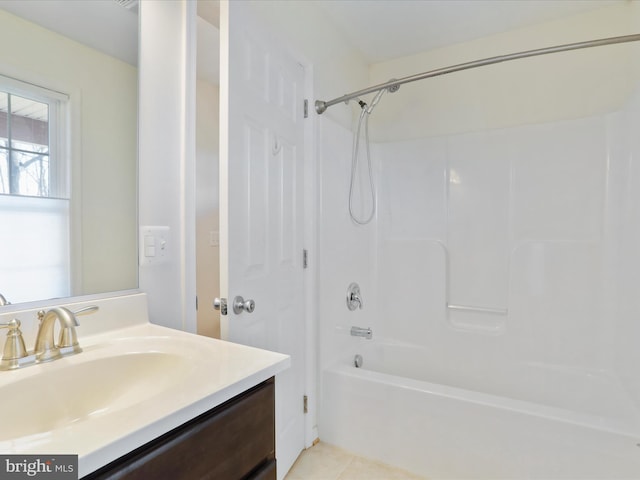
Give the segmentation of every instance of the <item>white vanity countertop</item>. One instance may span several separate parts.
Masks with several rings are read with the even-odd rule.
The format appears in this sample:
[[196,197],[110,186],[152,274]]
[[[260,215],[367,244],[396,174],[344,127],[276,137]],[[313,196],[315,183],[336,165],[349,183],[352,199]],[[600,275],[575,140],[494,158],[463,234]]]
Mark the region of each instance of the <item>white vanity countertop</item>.
[[[26,411],[24,433],[18,421],[11,427],[20,434],[2,434],[4,421],[0,419],[0,452],[32,454],[79,454],[79,477],[84,476],[290,367],[290,356],[187,333],[139,321],[132,325],[83,336],[81,327],[77,328],[82,353],[43,364],[34,365],[14,371],[0,372],[0,408],[6,416]],[[64,421],[57,423],[49,418],[32,420],[31,412],[52,411],[51,417],[62,416]]]

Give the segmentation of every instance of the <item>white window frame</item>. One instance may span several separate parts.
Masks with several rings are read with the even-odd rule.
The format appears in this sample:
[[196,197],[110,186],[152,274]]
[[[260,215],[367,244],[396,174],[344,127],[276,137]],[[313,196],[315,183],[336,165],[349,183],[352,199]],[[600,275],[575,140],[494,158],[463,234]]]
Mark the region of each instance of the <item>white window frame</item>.
[[[6,214],[17,225],[16,232],[24,232],[24,238],[13,235],[8,231],[0,232],[0,236],[5,235],[4,241],[12,245],[16,240],[30,247],[21,249],[29,252],[35,249],[40,254],[45,254],[41,241],[47,242],[46,247],[57,244],[55,251],[38,263],[35,255],[20,258],[7,254],[1,262],[8,265],[7,272],[13,272],[15,282],[3,288],[7,298],[14,302],[30,301],[36,298],[68,297],[73,293],[77,274],[77,259],[80,253],[78,248],[73,248],[78,238],[76,217],[79,209],[72,204],[79,200],[77,191],[72,196],[72,184],[71,180],[73,156],[78,146],[72,145],[72,113],[77,113],[77,106],[73,105],[70,95],[4,75],[0,75],[0,91],[47,104],[49,108],[49,195],[40,197],[23,196],[18,194],[0,194],[0,214]],[[40,215],[38,222],[61,226],[63,230],[57,230],[48,236],[39,230],[36,224],[32,230],[26,229],[13,220],[26,215]]]
[[69,95],[0,74],[0,91],[34,100],[48,105],[49,111],[49,197],[70,199],[70,172],[71,168],[69,123],[70,113],[70,99]]

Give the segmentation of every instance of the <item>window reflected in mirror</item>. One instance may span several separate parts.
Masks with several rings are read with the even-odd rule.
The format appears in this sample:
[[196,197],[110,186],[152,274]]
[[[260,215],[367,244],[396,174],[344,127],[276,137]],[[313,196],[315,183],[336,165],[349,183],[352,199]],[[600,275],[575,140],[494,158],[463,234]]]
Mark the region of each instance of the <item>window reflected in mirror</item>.
[[0,50],[0,292],[12,304],[54,298],[104,293],[136,288],[138,284],[137,159],[137,11],[110,0],[96,1],[59,0],[54,2],[0,1],[0,45],[11,46]]
[[0,267],[5,285],[11,285],[11,301],[17,302],[32,298],[35,293],[40,298],[69,296],[71,291],[70,274],[71,269],[70,246],[70,202],[67,185],[68,159],[64,152],[69,151],[65,139],[69,138],[65,121],[68,98],[62,94],[12,79],[0,76],[0,224],[2,228],[0,243],[7,254],[0,253]]

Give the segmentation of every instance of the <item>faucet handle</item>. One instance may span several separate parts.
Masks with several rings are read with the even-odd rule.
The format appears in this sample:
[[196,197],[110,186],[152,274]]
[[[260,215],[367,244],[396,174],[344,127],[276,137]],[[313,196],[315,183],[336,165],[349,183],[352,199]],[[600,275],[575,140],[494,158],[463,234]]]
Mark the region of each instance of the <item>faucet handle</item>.
[[2,357],[0,361],[0,370],[7,370],[15,368],[18,368],[19,364],[18,360],[28,356],[24,341],[20,328],[21,322],[15,318],[9,322],[4,324],[0,324],[0,328],[6,328],[9,330],[7,334]]
[[[61,328],[57,347],[61,349],[67,349],[71,352],[62,351],[63,355],[67,355],[70,353],[79,353],[83,350],[80,348],[75,327],[71,326]],[[99,307],[95,305],[85,307],[73,312],[71,312],[74,317],[81,315],[85,315],[93,313],[99,309]]]
[[363,309],[363,302],[362,297],[360,292],[360,288],[358,284],[354,282],[350,284],[347,290],[347,295],[346,300],[347,306],[350,311],[354,311],[356,308]]
[[73,353],[80,353],[82,350],[79,345],[76,332],[74,327],[66,327],[61,329],[60,333],[57,347],[61,349],[66,348],[70,348]]
[[[58,307],[65,312],[73,317],[89,314],[99,310],[99,308],[96,304],[91,306],[88,306],[80,309],[74,312],[73,312],[68,309],[64,307]],[[38,320],[42,321],[45,315],[45,310],[41,310],[37,312]],[[76,322],[77,324],[77,319],[73,318]]]
[[6,323],[0,323],[0,328],[15,329],[20,327],[21,323],[18,319],[15,318],[10,321]]
[[[61,328],[58,344],[58,348],[63,349],[68,349],[73,353],[80,353],[82,350],[79,345],[75,328],[71,326],[67,327]],[[81,315],[85,315],[93,313],[99,310],[99,306],[93,305],[85,307],[73,312],[71,312],[74,317]],[[63,351],[63,355],[70,354]]]
[[91,305],[80,309],[74,312],[72,312],[75,316],[91,314],[99,310],[99,306],[95,305]]

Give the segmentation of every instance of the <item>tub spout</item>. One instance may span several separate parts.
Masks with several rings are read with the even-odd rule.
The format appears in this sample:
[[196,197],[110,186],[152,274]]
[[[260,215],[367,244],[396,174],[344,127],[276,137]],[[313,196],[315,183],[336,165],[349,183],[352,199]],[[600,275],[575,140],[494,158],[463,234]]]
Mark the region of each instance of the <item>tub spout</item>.
[[353,336],[363,337],[367,339],[372,339],[372,329],[367,327],[367,328],[352,326],[351,329],[350,334]]

